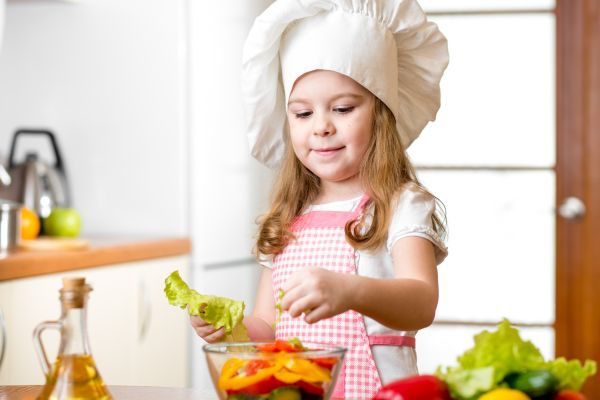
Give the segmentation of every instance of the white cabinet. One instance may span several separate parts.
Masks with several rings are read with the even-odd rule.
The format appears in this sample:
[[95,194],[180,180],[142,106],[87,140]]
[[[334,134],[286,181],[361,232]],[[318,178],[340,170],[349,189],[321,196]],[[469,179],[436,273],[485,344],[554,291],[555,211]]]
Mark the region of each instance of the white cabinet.
[[[188,387],[188,341],[189,323],[185,312],[169,305],[163,291],[165,278],[174,270],[179,270],[184,279],[189,279],[189,256],[177,256],[73,271],[0,283],[0,308],[3,312],[6,331],[6,350],[3,363],[0,367],[0,385],[43,384],[44,378],[33,347],[32,334],[34,327],[41,321],[58,319],[60,315],[59,291],[64,276],[84,276],[94,290],[89,294],[88,310],[88,333],[92,352],[99,370],[105,382],[110,385],[142,385]],[[58,334],[48,329],[42,336],[50,362],[55,358],[59,340]]]

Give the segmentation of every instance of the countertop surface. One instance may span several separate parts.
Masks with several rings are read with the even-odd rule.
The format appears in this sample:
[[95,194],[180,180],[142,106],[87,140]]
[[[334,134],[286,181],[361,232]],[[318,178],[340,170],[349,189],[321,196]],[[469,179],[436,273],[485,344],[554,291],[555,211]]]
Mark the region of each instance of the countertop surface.
[[105,266],[128,262],[188,254],[191,250],[191,241],[187,238],[112,238],[91,238],[87,247],[82,249],[70,250],[16,250],[0,255],[0,282],[10,280],[87,268]]
[[[114,399],[123,400],[217,400],[216,393],[192,389],[182,388],[156,387],[142,386],[108,386],[109,391]],[[34,400],[41,390],[42,386],[34,385],[24,385],[22,386],[0,386],[0,400]]]

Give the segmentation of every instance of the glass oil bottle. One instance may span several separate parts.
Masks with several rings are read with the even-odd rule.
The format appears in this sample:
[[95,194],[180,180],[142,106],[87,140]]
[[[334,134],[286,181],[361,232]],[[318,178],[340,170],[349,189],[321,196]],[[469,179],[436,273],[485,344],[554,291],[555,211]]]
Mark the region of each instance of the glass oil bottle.
[[[60,320],[42,322],[34,330],[34,343],[40,363],[46,377],[46,383],[38,397],[39,400],[94,400],[92,399],[107,400],[112,398],[97,369],[90,349],[87,332],[87,301],[88,293],[93,289],[85,282],[85,278],[64,278],[60,296],[62,311]],[[53,365],[49,363],[41,338],[41,333],[46,329],[57,329],[60,333],[60,344],[57,357]]]

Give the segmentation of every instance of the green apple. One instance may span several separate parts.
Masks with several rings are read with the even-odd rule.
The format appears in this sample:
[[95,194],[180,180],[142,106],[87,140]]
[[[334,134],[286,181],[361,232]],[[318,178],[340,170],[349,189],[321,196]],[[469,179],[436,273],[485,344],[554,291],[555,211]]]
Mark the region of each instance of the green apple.
[[44,234],[51,236],[66,237],[76,237],[79,235],[81,226],[81,218],[79,213],[73,208],[53,208],[50,215],[43,221]]

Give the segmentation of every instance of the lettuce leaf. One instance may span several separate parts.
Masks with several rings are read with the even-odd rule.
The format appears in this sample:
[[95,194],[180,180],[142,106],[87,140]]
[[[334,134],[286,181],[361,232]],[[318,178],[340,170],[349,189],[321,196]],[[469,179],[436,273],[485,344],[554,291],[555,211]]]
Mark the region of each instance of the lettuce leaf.
[[460,399],[474,399],[478,398],[480,394],[488,391],[496,386],[494,378],[495,369],[492,367],[484,367],[474,369],[452,368],[448,369],[443,375],[439,368],[435,375],[441,375],[449,388],[453,398]]
[[216,328],[224,327],[225,331],[225,341],[249,341],[246,329],[242,322],[244,315],[245,304],[241,301],[237,301],[227,298],[208,295],[203,295],[192,289],[186,284],[180,276],[178,271],[173,271],[165,280],[165,286],[164,291],[168,300],[171,305],[178,306],[183,309],[187,307],[189,315],[200,316],[207,322],[211,324]]
[[578,391],[584,383],[588,377],[593,376],[597,371],[596,361],[586,360],[583,366],[579,360],[573,360],[567,361],[565,358],[561,357],[547,363],[547,368],[559,381],[558,389],[569,389]]

